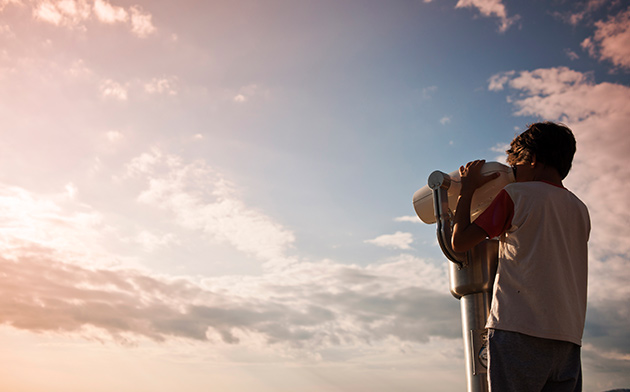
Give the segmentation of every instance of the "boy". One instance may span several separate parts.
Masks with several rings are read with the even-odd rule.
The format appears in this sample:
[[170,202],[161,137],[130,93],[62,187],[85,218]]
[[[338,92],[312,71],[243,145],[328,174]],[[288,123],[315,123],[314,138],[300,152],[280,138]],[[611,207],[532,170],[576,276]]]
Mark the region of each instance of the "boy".
[[545,122],[534,124],[511,142],[507,160],[514,170],[516,182],[508,185],[499,193],[493,202],[474,222],[470,223],[470,204],[474,190],[496,177],[482,175],[480,171],[484,161],[473,161],[460,168],[462,185],[454,219],[452,242],[453,249],[458,252],[467,251],[486,238],[500,237],[498,270],[495,279],[490,313],[486,326],[489,330],[489,354],[488,377],[491,392],[581,391],[582,385],[580,349],[585,319],[587,283],[587,243],[590,232],[590,221],[587,208],[576,196],[562,186],[562,181],[569,172],[575,151],[575,139],[570,129],[560,124]]

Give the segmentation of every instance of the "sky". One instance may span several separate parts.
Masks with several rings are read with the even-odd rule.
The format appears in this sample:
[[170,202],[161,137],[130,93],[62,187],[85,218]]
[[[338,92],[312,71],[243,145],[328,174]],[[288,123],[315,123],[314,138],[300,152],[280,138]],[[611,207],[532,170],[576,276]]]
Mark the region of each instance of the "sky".
[[582,352],[586,392],[630,387],[630,239],[628,199],[630,192],[630,4],[620,0],[551,1],[465,0],[232,0],[228,1],[100,0],[0,0],[0,347],[0,390],[23,392],[90,391],[307,391],[461,391],[466,387],[459,304],[449,293],[446,261],[437,244],[434,225],[423,224],[413,213],[412,197],[434,169],[448,172],[473,159],[504,161],[506,145],[530,123],[541,120],[562,121],[574,131],[578,146],[573,168],[564,184],[589,206],[593,228],[589,246],[589,300]]

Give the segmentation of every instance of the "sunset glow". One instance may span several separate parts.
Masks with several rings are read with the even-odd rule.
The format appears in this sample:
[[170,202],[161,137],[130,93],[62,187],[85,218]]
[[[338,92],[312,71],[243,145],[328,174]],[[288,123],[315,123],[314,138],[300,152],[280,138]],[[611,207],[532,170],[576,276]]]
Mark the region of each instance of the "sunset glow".
[[534,2],[511,3],[503,0],[372,1],[248,0],[214,1],[0,0],[0,390],[21,392],[116,391],[320,392],[325,391],[464,391],[465,379],[459,304],[449,293],[446,261],[437,244],[433,226],[423,224],[413,213],[412,196],[434,169],[450,172],[471,159],[504,160],[505,145],[530,123],[542,119],[565,122],[577,135],[577,155],[565,185],[589,205],[593,227],[590,243],[589,298],[583,352],[585,392],[630,388],[630,212],[628,200],[630,193],[630,7],[620,1]]

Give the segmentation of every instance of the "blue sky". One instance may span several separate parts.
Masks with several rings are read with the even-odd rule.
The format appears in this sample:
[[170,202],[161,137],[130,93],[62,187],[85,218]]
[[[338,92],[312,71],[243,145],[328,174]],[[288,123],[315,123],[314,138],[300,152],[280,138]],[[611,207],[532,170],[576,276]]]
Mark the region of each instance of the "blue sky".
[[505,145],[531,121],[563,121],[573,129],[579,144],[575,164],[565,184],[589,205],[594,226],[590,245],[589,306],[583,353],[586,391],[599,391],[630,386],[630,309],[627,305],[630,249],[627,205],[630,140],[630,9],[625,2],[612,0],[511,2],[498,0],[368,1],[210,1],[0,0],[0,229],[0,337],[1,389],[26,391],[111,390],[164,391],[173,389],[239,391],[379,391],[384,389],[448,391],[463,390],[465,383],[458,302],[448,292],[446,262],[436,243],[434,229],[415,218],[410,198],[433,170],[452,171],[471,159],[503,160]]

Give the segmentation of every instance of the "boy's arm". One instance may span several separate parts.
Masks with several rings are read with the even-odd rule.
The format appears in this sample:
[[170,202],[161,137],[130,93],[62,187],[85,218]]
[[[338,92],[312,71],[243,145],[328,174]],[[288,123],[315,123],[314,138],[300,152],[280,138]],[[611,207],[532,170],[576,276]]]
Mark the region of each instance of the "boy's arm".
[[470,213],[472,198],[475,190],[499,176],[498,172],[488,176],[481,175],[481,168],[485,162],[484,160],[478,160],[469,163],[459,169],[461,177],[462,185],[455,213],[452,240],[452,247],[455,252],[464,252],[469,250],[482,241],[487,237],[486,232],[480,227],[475,224],[470,222]]

